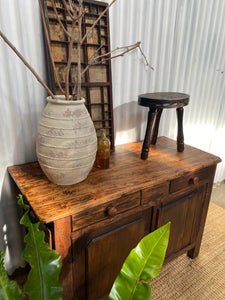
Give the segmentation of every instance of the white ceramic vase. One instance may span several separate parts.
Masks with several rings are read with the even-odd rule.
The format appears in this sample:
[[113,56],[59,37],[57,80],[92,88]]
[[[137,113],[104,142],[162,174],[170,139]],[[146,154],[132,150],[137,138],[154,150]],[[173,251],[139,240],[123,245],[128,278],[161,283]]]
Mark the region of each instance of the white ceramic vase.
[[64,96],[56,96],[56,100],[49,97],[47,99],[47,104],[43,112],[39,123],[36,147],[36,151],[39,164],[43,171],[50,181],[58,185],[71,185],[83,181],[88,175],[91,170],[95,160],[97,145],[97,140],[95,128],[91,118],[84,104],[84,99],[73,101],[66,101]]

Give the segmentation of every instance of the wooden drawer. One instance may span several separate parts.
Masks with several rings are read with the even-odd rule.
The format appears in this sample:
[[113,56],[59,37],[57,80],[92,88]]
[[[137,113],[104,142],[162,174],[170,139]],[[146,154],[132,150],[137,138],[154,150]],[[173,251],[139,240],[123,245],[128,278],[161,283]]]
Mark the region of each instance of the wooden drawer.
[[150,205],[154,206],[157,205],[168,195],[169,191],[169,181],[160,185],[155,186],[151,188],[143,190],[142,193],[142,202],[141,200],[142,205]]
[[178,178],[171,181],[170,186],[170,193],[173,193],[181,190],[184,189],[197,186],[204,182],[205,181],[210,179],[214,174],[214,167],[209,167],[193,172],[186,174],[183,176]]
[[129,195],[124,195],[117,199],[108,203],[104,206],[100,206],[93,209],[87,209],[87,210],[80,213],[72,216],[72,231],[74,231],[91,225],[98,222],[108,219],[112,218],[117,215],[132,209],[136,207],[140,206],[140,191]]

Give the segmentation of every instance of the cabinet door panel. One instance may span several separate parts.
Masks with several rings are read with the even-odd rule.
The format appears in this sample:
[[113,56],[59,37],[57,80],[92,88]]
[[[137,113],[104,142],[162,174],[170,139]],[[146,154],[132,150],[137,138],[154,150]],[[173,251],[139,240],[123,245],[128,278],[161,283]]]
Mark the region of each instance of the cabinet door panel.
[[175,253],[189,245],[194,242],[196,236],[199,229],[202,209],[204,200],[204,196],[205,186],[201,186],[189,194],[163,207],[158,209],[157,228],[165,224],[169,221],[171,221],[171,226],[170,237],[167,251],[166,255],[167,257]]
[[[111,228],[106,228],[100,232],[90,232],[86,239],[85,244],[83,244],[82,249],[77,245],[81,243],[81,240],[74,241],[74,272],[79,284],[75,289],[76,299],[82,300],[86,299],[91,300],[98,300],[105,299],[110,291],[113,283],[130,251],[138,244],[142,237],[149,233],[151,210],[147,210],[147,212],[134,215],[134,217],[129,217],[127,221],[123,219],[123,222],[111,224]],[[85,273],[85,277],[81,274]]]
[[148,233],[146,230],[146,224],[144,220],[139,220],[135,222],[124,226],[106,234],[98,237],[93,240],[89,245],[86,250],[87,286],[88,300],[94,300],[101,299],[102,295],[107,295],[113,283],[121,268],[124,261],[128,255],[130,251],[134,248],[143,236]]

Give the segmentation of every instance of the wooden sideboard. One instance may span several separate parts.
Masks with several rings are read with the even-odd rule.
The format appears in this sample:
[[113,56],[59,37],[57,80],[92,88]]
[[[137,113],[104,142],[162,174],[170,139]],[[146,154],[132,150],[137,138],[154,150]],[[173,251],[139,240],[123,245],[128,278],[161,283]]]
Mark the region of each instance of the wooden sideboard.
[[62,270],[60,274],[60,280],[64,289],[64,299],[95,300],[105,299],[125,259],[131,250],[140,240],[143,236],[171,220],[171,233],[166,256],[167,260],[171,259],[185,252],[192,258],[198,255],[211,194],[216,165],[220,162],[220,158],[186,145],[183,153],[176,152],[176,142],[164,137],[160,137],[156,145],[151,147],[148,159],[144,161],[140,159],[142,143],[138,142],[117,146],[115,151],[110,158],[110,168],[106,170],[93,169],[86,180],[78,184],[70,186],[58,186],[50,183],[42,172],[37,162],[14,166],[8,168],[10,173],[20,190],[31,206],[38,219],[48,227],[50,234],[50,245],[62,255]]

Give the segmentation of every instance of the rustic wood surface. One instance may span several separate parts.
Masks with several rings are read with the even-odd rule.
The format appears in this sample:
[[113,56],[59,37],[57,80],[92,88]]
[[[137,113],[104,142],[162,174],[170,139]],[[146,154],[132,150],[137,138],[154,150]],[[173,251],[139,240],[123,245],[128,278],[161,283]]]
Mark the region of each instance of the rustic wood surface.
[[60,282],[63,284],[63,299],[70,299],[73,294],[73,274],[71,260],[71,219],[72,218],[68,217],[56,221],[54,224],[54,247],[61,256],[62,268],[59,277]]
[[159,92],[155,93],[150,93],[142,94],[138,96],[138,101],[139,105],[148,107],[163,108],[169,108],[182,107],[188,105],[190,96],[188,94],[173,92]]
[[92,209],[122,196],[146,189],[185,175],[190,172],[195,172],[202,168],[214,165],[220,162],[220,158],[189,146],[185,145],[185,151],[180,153],[176,151],[176,141],[163,137],[159,137],[156,145],[152,145],[150,154],[147,160],[144,161],[140,159],[141,147],[141,142],[133,143],[117,146],[115,151],[110,158],[110,168],[105,170],[93,169],[86,180],[78,184],[64,187],[50,183],[41,170],[37,162],[14,166],[9,167],[8,169],[21,191],[26,197],[33,209],[39,219],[46,223],[57,220],[64,217],[80,213],[86,209]]
[[199,252],[216,166],[220,158],[186,145],[184,152],[176,152],[176,141],[160,136],[156,145],[152,145],[149,157],[145,160],[140,160],[141,142],[132,143],[116,147],[116,151],[110,156],[110,169],[93,169],[86,180],[78,184],[64,187],[55,185],[49,182],[36,162],[17,166],[9,167],[9,171],[22,192],[26,197],[39,219],[46,223],[55,221],[47,225],[52,231],[52,246],[62,255],[62,269],[60,275],[60,282],[64,289],[63,299],[67,300],[82,299],[95,300],[106,299],[112,285],[127,255],[143,236],[171,220],[171,228],[169,244],[166,256],[167,261],[186,252],[190,258],[196,257]]

